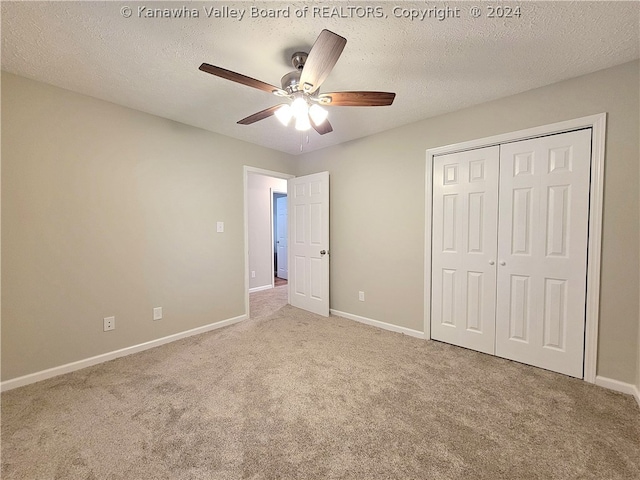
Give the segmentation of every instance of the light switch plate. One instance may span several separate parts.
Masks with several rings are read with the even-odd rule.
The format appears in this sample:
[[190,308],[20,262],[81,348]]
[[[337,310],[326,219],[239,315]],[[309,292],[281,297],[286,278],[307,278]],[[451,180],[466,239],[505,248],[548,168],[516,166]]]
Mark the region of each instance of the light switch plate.
[[224,222],[220,221],[218,221],[217,224],[217,233],[223,233],[224,231]]
[[163,318],[162,307],[154,307],[153,310],[153,320],[159,320]]

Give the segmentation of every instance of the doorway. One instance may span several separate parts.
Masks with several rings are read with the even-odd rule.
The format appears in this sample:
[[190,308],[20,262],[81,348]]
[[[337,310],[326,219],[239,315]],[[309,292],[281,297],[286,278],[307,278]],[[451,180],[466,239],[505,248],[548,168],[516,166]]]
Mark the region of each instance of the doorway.
[[[299,177],[273,171],[243,166],[244,192],[245,295],[245,312],[248,317],[250,313],[249,293],[274,288],[274,251],[273,242],[274,234],[271,220],[273,208],[273,189],[283,192],[287,190],[287,206],[291,211],[287,219],[287,267],[287,293],[289,304],[328,317],[329,310],[329,172],[323,172]],[[279,189],[277,184],[266,188],[266,201],[263,196],[264,183],[270,181],[284,181],[284,186]],[[263,221],[267,218],[267,241],[258,239],[263,235]],[[262,254],[265,244],[267,253]],[[267,212],[261,214],[266,205]]]
[[[249,293],[273,288],[275,284],[274,268],[275,258],[274,246],[277,227],[274,232],[274,193],[287,195],[287,180],[294,176],[279,172],[244,166],[244,221],[245,243],[245,310],[249,315]],[[284,231],[286,236],[286,227]]]

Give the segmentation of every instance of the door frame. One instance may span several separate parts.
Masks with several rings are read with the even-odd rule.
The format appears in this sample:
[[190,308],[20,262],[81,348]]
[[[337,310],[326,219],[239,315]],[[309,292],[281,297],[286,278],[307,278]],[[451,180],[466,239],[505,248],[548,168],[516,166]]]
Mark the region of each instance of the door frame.
[[[243,208],[244,222],[243,226],[244,232],[244,290],[245,316],[250,317],[249,288],[250,283],[249,268],[249,246],[248,207],[248,178],[249,174],[257,174],[277,178],[286,179],[295,178],[295,175],[244,165],[243,168]],[[271,268],[273,271],[273,259],[272,257]],[[270,216],[274,216],[272,210]],[[273,201],[271,197],[270,205]],[[287,284],[287,289],[290,287]],[[273,220],[272,227],[273,229]]]
[[595,383],[596,379],[599,315],[603,198],[606,127],[606,113],[602,113],[575,119],[464,142],[439,147],[426,150],[425,188],[424,313],[424,334],[426,339],[431,339],[431,274],[432,206],[433,188],[432,168],[434,156],[486,147],[592,127],[591,156],[590,175],[591,173],[589,212],[586,301],[584,368],[584,382]]

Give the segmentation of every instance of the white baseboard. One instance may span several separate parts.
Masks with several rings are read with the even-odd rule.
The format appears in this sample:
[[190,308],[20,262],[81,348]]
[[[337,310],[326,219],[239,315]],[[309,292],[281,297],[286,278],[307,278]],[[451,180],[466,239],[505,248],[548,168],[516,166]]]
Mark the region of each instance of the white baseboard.
[[423,332],[395,325],[348,313],[332,309],[329,312],[334,315],[359,322],[365,324],[386,330],[418,338],[424,339],[425,337]]
[[640,392],[637,386],[612,379],[605,377],[600,376],[596,376],[595,384],[599,386],[623,393],[628,394],[634,396],[639,406],[640,406]]
[[266,290],[274,288],[273,285],[263,285],[265,286],[261,286],[252,288],[249,289],[249,293],[252,293],[264,290]]
[[0,389],[2,392],[54,377],[118,358],[146,350],[181,339],[207,332],[234,324],[249,318],[246,314],[239,316],[164,337],[114,351],[77,361],[1,382]]

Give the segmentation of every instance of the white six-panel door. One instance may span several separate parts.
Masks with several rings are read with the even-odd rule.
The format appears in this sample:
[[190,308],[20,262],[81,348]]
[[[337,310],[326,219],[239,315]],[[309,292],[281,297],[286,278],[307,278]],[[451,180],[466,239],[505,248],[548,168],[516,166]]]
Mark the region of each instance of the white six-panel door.
[[290,225],[289,299],[291,305],[325,316],[329,316],[329,172],[323,172],[288,180],[289,218]]
[[589,199],[589,190],[591,130],[572,132],[501,145],[500,164],[500,209],[498,243],[498,274],[496,332],[496,355],[577,377],[583,378],[583,366]]
[[435,157],[433,162],[431,338],[581,378],[583,374],[584,337],[591,147],[591,129],[572,132]]
[[494,354],[495,330],[495,314],[497,227],[499,146],[435,157],[433,167],[432,297],[432,338],[487,353]]

